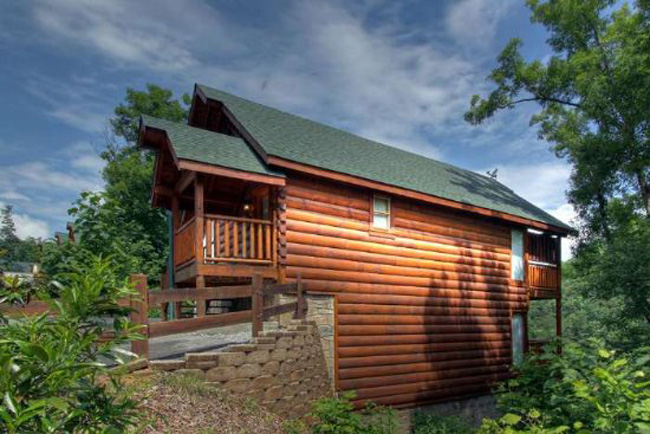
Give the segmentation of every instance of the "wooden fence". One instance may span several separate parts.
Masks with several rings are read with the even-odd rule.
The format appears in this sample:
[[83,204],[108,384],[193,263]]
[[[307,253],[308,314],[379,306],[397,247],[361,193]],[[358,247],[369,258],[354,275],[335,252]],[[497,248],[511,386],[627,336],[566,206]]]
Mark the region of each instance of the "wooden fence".
[[[228,286],[205,288],[188,288],[151,291],[147,288],[145,275],[135,275],[131,277],[139,296],[133,299],[131,306],[133,310],[131,317],[131,322],[143,325],[142,333],[146,339],[132,342],[132,351],[142,357],[148,357],[149,339],[161,336],[194,331],[208,328],[252,322],[252,336],[256,338],[263,329],[263,322],[277,315],[294,312],[295,318],[303,318],[305,310],[304,291],[300,276],[297,276],[296,283],[284,284],[264,284],[261,275],[257,274],[253,276],[251,285]],[[195,301],[197,306],[197,315],[192,318],[164,320],[157,322],[150,322],[148,316],[149,310],[156,307],[164,311],[167,304],[183,302],[189,300]],[[251,297],[251,309],[226,313],[206,314],[205,303],[209,300],[226,300]],[[281,295],[295,296],[297,301],[270,306],[264,306],[265,297]]]
[[[146,275],[131,275],[131,280],[138,294],[119,304],[131,307],[130,321],[143,326],[141,332],[145,339],[131,342],[131,352],[148,359],[150,338],[194,331],[221,326],[252,322],[252,336],[256,338],[263,329],[263,322],[275,316],[293,312],[295,318],[303,319],[306,307],[304,300],[304,288],[299,274],[295,283],[285,284],[264,284],[262,276],[258,274],[254,275],[250,285],[230,286],[203,288],[186,288],[159,290],[150,290],[147,286]],[[196,316],[192,318],[164,320],[157,322],[149,321],[149,311],[153,308],[159,308],[164,311],[167,304],[191,301],[197,302]],[[226,313],[206,314],[205,304],[209,300],[229,300],[238,298],[251,298],[251,309]],[[22,315],[35,315],[47,312],[51,309],[48,304],[41,301],[33,301],[24,307],[2,307],[2,312],[7,315],[15,316]],[[276,295],[287,295],[296,297],[296,301],[270,306],[264,306],[264,298]],[[108,332],[106,338],[112,335]]]

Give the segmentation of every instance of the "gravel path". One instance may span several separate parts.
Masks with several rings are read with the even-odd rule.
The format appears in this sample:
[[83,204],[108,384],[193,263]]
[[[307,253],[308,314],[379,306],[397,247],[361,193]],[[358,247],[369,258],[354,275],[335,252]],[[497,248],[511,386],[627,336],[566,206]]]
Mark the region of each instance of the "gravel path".
[[[194,332],[164,336],[150,339],[149,344],[149,349],[150,359],[169,359],[180,358],[187,352],[196,352],[213,351],[218,350],[230,345],[248,342],[251,338],[251,323],[218,327]],[[277,329],[277,323],[268,321],[265,325],[265,330],[272,330]]]

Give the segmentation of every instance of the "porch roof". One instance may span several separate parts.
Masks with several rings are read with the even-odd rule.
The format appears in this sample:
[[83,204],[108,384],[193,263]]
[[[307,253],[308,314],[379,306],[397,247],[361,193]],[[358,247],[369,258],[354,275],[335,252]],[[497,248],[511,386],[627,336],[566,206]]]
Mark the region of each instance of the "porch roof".
[[232,169],[269,176],[284,177],[282,172],[269,168],[249,146],[245,141],[239,138],[210,131],[145,115],[141,115],[141,128],[149,128],[164,131],[168,137],[175,159],[191,161]]

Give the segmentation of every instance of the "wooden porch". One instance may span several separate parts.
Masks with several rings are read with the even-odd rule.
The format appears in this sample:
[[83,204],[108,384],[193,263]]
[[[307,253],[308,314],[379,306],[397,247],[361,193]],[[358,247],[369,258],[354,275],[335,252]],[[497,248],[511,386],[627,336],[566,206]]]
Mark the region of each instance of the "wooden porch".
[[277,279],[278,262],[277,257],[277,229],[272,220],[206,214],[202,219],[193,217],[176,230],[174,236],[174,263],[177,282],[190,281],[204,275],[206,279],[221,278],[244,278],[259,274],[266,278]]
[[278,234],[277,187],[260,182],[256,179],[244,179],[187,171],[178,179],[171,195],[171,206],[173,226],[173,261],[175,285],[203,287],[224,285],[249,281],[255,273],[267,279],[278,280]]

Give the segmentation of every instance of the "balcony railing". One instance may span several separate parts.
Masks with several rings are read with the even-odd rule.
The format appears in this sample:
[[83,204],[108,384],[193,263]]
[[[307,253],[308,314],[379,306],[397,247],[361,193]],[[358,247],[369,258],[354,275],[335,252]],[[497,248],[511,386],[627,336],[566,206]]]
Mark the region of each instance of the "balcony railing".
[[[250,264],[255,265],[277,265],[277,233],[272,221],[219,215],[206,215],[204,219],[203,254],[205,263],[217,263],[221,262]],[[177,267],[187,263],[196,258],[196,219],[192,218],[176,230],[174,241],[174,263]]]
[[196,227],[195,220],[193,217],[176,230],[174,238],[174,265],[179,266],[186,263],[195,258],[196,254],[195,244],[196,242]]
[[228,262],[237,263],[277,265],[277,237],[276,230],[272,222],[268,220],[253,219],[218,215],[205,215],[205,222],[203,250],[206,263]]
[[529,261],[529,286],[539,288],[558,289],[558,273],[557,266],[553,264]]

